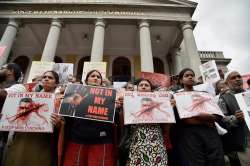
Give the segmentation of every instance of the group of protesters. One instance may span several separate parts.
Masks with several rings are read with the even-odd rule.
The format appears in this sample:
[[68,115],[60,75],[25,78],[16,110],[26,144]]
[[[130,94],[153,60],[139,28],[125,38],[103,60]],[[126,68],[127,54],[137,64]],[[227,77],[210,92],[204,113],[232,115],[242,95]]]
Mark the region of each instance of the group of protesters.
[[[0,157],[2,166],[57,166],[135,166],[222,166],[229,164],[232,166],[243,166],[250,165],[250,148],[248,144],[249,132],[244,119],[244,115],[235,98],[235,94],[244,92],[242,78],[239,72],[235,71],[226,73],[225,78],[215,83],[215,90],[217,95],[219,95],[218,104],[224,115],[223,117],[218,115],[202,113],[194,117],[182,119],[178,116],[175,98],[170,99],[175,115],[176,123],[172,124],[142,124],[124,125],[124,120],[123,97],[119,96],[115,102],[115,114],[114,123],[108,123],[71,117],[64,117],[55,112],[51,115],[50,120],[54,127],[53,133],[0,132]],[[154,87],[148,79],[140,78],[133,82],[128,82],[124,88],[127,91],[150,92],[159,91],[170,91],[172,94],[177,93],[194,91],[194,87],[197,83],[195,74],[193,70],[189,68],[185,68],[178,74],[178,84],[169,88],[165,87]],[[17,92],[26,92],[27,90],[22,83],[18,82],[22,74],[19,66],[13,63],[9,63],[1,67],[0,72],[0,111],[8,93]],[[53,71],[47,71],[41,76],[39,86],[33,90],[39,92],[44,92],[55,93],[59,102],[64,98],[65,86],[60,86],[59,75]],[[112,83],[108,82],[101,74],[98,70],[90,70],[82,84],[100,87],[112,87]],[[218,126],[227,130],[226,134],[220,135],[218,131]],[[76,79],[70,75],[69,84],[76,83]]]

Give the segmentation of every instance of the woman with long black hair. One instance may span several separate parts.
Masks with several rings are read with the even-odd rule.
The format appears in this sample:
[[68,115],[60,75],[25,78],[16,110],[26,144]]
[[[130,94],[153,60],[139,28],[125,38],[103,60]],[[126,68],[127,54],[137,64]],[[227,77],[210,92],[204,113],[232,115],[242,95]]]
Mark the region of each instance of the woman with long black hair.
[[[170,158],[172,165],[177,166],[221,166],[225,165],[224,159],[224,155],[220,138],[217,131],[215,127],[215,122],[221,117],[214,115],[203,113],[197,116],[190,118],[180,119],[177,113],[176,107],[174,107],[176,119],[177,123],[171,128],[170,136],[173,147],[173,150]],[[195,74],[193,70],[188,68],[184,68],[179,74],[179,80],[185,92],[189,92],[194,91],[193,87],[195,83]]]
[[[6,155],[6,159],[4,165],[7,166],[45,166],[53,166],[57,165],[57,143],[58,137],[57,130],[60,128],[62,120],[60,116],[54,113],[51,116],[51,121],[55,128],[54,133],[29,133],[15,132],[14,136],[13,141],[8,150]],[[55,93],[54,92],[56,88],[59,83],[59,78],[57,73],[53,71],[46,71],[42,76],[42,88],[41,92]],[[25,98],[24,102],[30,102],[31,99]]]
[[[164,144],[163,133],[164,128],[162,128],[160,124],[138,124],[134,125],[131,125],[131,143],[129,153],[129,158],[127,164],[130,166],[135,166],[139,165],[144,166],[168,166],[168,160],[166,148]],[[153,87],[150,81],[146,79],[140,79],[137,84],[137,90],[140,92],[151,92],[153,91]]]
[[[78,165],[79,166],[111,166],[115,165],[114,149],[113,136],[113,124],[109,123],[102,122],[98,122],[89,120],[73,118],[66,118],[66,125],[65,123],[67,137],[65,143],[66,144],[63,165],[66,166]],[[86,85],[97,86],[102,86],[103,81],[102,76],[100,72],[96,70],[91,70],[87,75],[85,81]]]

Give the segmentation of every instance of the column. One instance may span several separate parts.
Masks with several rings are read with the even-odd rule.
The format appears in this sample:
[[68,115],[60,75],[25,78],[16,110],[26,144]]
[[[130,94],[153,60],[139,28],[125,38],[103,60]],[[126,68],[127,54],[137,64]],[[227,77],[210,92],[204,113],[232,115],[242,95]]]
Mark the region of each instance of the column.
[[10,19],[3,35],[0,42],[1,52],[3,53],[0,53],[0,66],[4,65],[6,63],[11,49],[16,36],[19,25],[19,23],[15,20],[14,19]]
[[61,21],[57,19],[52,19],[51,25],[46,42],[42,55],[41,61],[48,61],[53,62],[56,52],[58,42],[62,25]]
[[152,49],[151,44],[150,31],[149,24],[146,20],[142,20],[139,25],[140,33],[140,45],[141,67],[141,71],[150,72],[154,72],[153,62]]
[[91,54],[91,62],[102,62],[103,60],[104,41],[105,31],[105,23],[103,19],[97,19],[95,25],[94,35],[93,40]]
[[189,67],[194,70],[194,71],[199,77],[200,73],[199,67],[201,63],[199,53],[198,55],[198,50],[196,44],[193,32],[193,25],[192,27],[191,22],[186,22],[182,24],[181,23],[181,28],[183,33],[184,43],[185,48],[187,56],[187,58],[189,63]]
[[174,72],[172,73],[176,75],[177,74],[183,69],[183,66],[181,56],[183,56],[181,53],[180,47],[179,49],[175,49],[175,51],[173,51],[172,58],[173,62],[172,60],[173,66],[172,64],[173,70]]

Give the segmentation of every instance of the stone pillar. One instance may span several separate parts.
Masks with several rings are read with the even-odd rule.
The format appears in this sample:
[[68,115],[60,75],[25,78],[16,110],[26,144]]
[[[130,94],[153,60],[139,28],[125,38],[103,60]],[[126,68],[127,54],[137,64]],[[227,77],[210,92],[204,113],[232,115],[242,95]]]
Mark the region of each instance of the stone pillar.
[[183,33],[184,43],[187,57],[189,65],[190,68],[193,69],[197,76],[201,75],[200,74],[200,72],[199,67],[201,63],[199,53],[198,55],[198,50],[196,44],[193,32],[193,25],[192,27],[191,22],[186,22],[182,24],[181,23],[181,28]]
[[153,60],[152,51],[151,41],[150,32],[149,24],[146,20],[142,20],[139,25],[140,33],[140,45],[141,67],[141,71],[150,72],[154,72]]
[[10,19],[3,35],[0,42],[0,47],[4,48],[3,49],[2,55],[0,55],[0,66],[4,65],[6,63],[10,52],[14,41],[16,36],[19,25],[19,24],[16,20],[12,19]]
[[93,40],[91,54],[91,62],[102,62],[103,60],[104,43],[105,29],[105,23],[103,19],[97,19],[95,25],[94,35]]
[[51,25],[46,42],[42,55],[41,61],[46,61],[53,62],[56,52],[58,42],[62,25],[61,21],[57,19],[52,19]]
[[173,74],[176,75],[183,69],[182,58],[181,60],[182,56],[180,49],[181,48],[177,49],[173,52],[172,56],[173,62],[172,61],[173,65]]

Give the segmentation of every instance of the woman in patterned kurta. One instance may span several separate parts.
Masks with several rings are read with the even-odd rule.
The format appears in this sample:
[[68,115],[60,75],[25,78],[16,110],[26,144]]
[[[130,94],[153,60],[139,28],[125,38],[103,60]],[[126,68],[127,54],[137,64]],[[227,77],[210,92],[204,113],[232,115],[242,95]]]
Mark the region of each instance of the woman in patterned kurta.
[[[168,165],[167,154],[166,147],[165,149],[163,138],[162,130],[160,126],[160,124],[140,124],[136,125],[132,125],[131,127],[132,135],[132,139],[129,152],[129,158],[127,164],[129,166],[166,166]],[[143,92],[148,92],[152,91],[152,85],[149,80],[148,80],[143,79],[138,82],[138,91]]]

